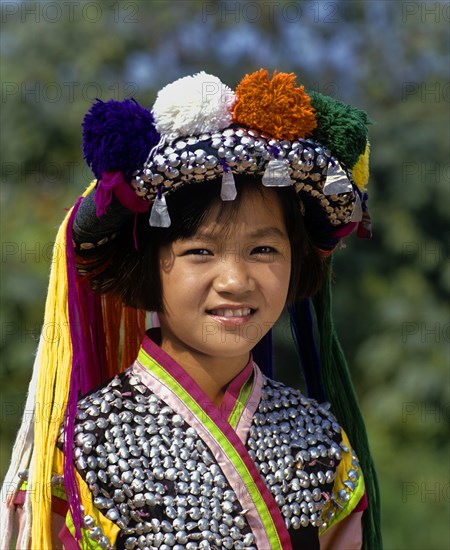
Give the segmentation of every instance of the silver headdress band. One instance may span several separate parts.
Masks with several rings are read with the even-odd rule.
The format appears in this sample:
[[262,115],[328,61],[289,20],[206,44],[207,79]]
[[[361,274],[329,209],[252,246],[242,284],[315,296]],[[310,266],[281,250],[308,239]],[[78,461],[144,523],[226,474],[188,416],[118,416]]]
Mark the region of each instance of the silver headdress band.
[[202,182],[222,178],[222,189],[221,196],[223,200],[233,200],[236,195],[232,174],[244,174],[262,177],[262,182],[266,187],[293,185],[297,193],[307,193],[319,201],[324,213],[332,225],[339,225],[354,221],[360,221],[362,212],[357,187],[352,181],[351,176],[332,155],[328,149],[310,140],[300,139],[292,141],[272,139],[257,131],[241,127],[231,127],[221,131],[177,139],[169,145],[156,148],[142,169],[135,172],[131,184],[138,196],[154,203],[150,223],[157,226],[166,226],[167,216],[163,214],[165,205],[164,196],[184,185],[195,182]]

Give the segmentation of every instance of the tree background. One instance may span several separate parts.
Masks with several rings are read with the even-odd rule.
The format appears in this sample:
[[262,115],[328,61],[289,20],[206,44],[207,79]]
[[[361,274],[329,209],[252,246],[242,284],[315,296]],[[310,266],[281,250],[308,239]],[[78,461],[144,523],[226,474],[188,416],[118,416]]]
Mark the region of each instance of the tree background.
[[[382,494],[383,530],[386,550],[439,550],[449,548],[449,310],[448,220],[449,216],[449,2],[356,1],[254,2],[153,1],[1,2],[1,229],[2,233],[1,286],[1,415],[0,478],[6,471],[14,437],[20,422],[36,344],[41,328],[53,239],[65,212],[93,177],[82,161],[80,123],[95,97],[121,99],[132,96],[149,109],[158,89],[177,78],[202,70],[216,75],[233,88],[245,74],[262,67],[295,72],[302,85],[364,108],[375,122],[370,131],[372,145],[369,205],[374,224],[374,239],[363,242],[352,236],[335,255],[336,283],[334,293],[335,321],[354,377],[378,470]],[[277,339],[277,362],[293,361],[286,323],[282,318]]]

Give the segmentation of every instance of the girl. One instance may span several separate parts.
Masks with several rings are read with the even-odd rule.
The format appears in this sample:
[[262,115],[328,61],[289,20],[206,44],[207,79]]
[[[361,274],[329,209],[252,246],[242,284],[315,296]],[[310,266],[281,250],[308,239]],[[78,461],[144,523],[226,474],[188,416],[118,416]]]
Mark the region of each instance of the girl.
[[[296,86],[294,74],[274,73],[272,80],[263,69],[245,77],[234,92],[213,76],[202,73],[176,81],[160,91],[151,113],[133,101],[96,103],[84,120],[84,153],[98,180],[74,206],[60,231],[57,242],[67,253],[53,268],[45,317],[58,327],[60,337],[41,339],[28,401],[34,412],[34,425],[24,419],[3,491],[8,508],[2,516],[2,548],[8,546],[15,510],[21,527],[16,548],[124,548],[199,549],[380,548],[377,486],[364,429],[345,362],[330,321],[328,258],[338,242],[356,228],[361,237],[370,232],[365,193],[368,154],[367,115],[346,105]],[[271,380],[271,329],[287,304],[310,396]],[[151,329],[144,333],[146,312],[151,312]],[[315,342],[320,331],[320,352]]]

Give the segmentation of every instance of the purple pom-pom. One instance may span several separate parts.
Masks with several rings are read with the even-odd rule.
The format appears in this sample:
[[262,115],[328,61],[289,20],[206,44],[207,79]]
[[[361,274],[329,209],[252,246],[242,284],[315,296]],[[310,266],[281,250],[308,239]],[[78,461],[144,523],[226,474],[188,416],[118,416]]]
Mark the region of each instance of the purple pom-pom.
[[160,137],[154,126],[152,113],[138,104],[134,99],[126,99],[120,102],[112,100],[105,102],[98,99],[86,115],[83,122],[83,148],[85,160],[92,170],[96,178],[100,179],[103,173],[107,171],[121,171],[126,179],[130,178],[132,172],[142,167],[151,148],[159,142]]

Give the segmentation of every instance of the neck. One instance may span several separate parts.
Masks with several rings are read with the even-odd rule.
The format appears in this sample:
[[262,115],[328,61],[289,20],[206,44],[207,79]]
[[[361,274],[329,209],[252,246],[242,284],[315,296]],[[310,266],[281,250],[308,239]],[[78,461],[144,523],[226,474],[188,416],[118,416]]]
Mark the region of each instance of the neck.
[[223,358],[212,357],[199,353],[178,349],[176,344],[163,338],[160,347],[169,355],[188,373],[207,396],[214,402],[216,406],[220,407],[228,385],[245,367],[248,363],[249,359],[249,355],[237,357]]

